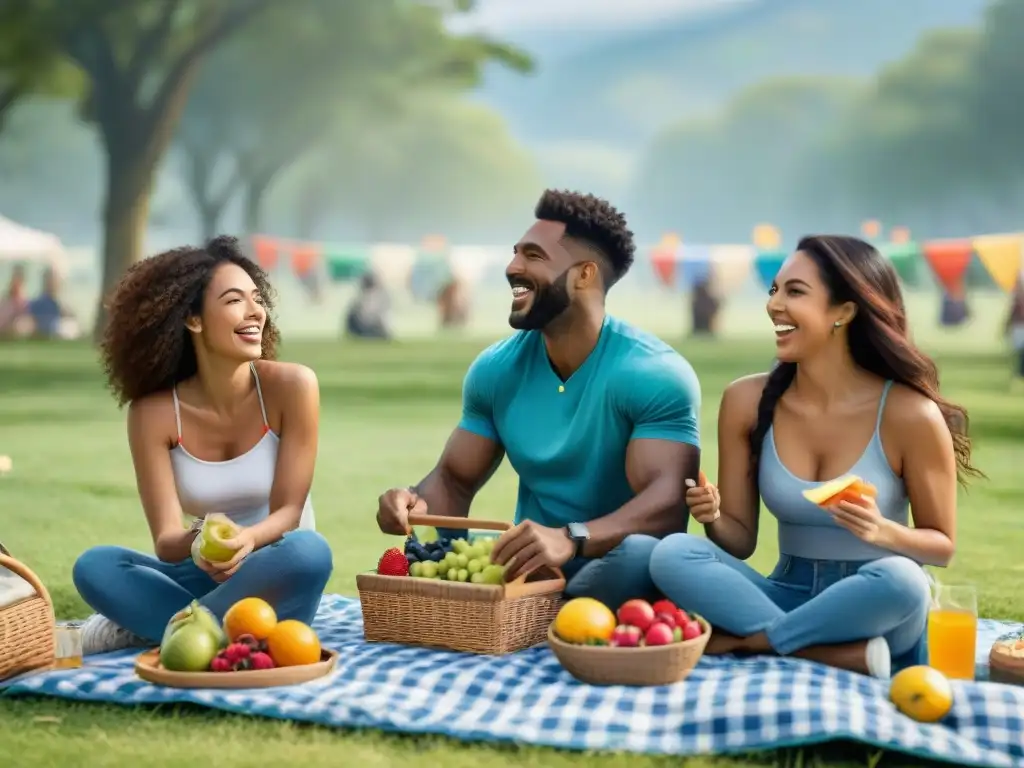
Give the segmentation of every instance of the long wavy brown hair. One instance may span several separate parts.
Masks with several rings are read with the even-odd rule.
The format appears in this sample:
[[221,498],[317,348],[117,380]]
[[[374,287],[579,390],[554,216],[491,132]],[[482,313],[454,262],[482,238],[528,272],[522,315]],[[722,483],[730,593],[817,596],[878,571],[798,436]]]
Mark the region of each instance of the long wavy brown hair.
[[[940,396],[938,371],[934,361],[918,349],[909,338],[905,306],[898,275],[891,263],[867,242],[854,237],[820,235],[804,237],[795,250],[805,253],[814,261],[827,288],[833,305],[851,302],[857,304],[857,312],[848,326],[847,336],[850,352],[855,364],[881,378],[897,382],[913,389],[935,402],[940,409],[952,436],[958,471],[958,481],[965,486],[967,476],[984,476],[971,462],[971,442],[968,436],[969,419],[966,409]],[[797,363],[782,362],[771,371],[759,401],[757,421],[750,433],[751,469],[756,479],[763,441],[772,423],[777,402],[792,383],[797,371]]]

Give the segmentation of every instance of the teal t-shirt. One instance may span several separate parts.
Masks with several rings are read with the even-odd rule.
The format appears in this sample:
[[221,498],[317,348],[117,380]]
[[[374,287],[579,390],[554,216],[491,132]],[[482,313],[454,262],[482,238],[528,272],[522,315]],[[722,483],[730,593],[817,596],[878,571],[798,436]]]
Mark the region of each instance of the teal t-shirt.
[[520,480],[515,521],[531,520],[545,526],[560,527],[572,522],[587,522],[614,512],[634,496],[626,477],[625,460],[628,443],[635,438],[657,439],[699,445],[700,386],[695,373],[687,360],[663,341],[616,318],[606,317],[597,345],[579,369],[563,383],[550,364],[540,331],[521,331],[485,349],[471,365],[463,383],[463,413],[458,427],[500,443]]

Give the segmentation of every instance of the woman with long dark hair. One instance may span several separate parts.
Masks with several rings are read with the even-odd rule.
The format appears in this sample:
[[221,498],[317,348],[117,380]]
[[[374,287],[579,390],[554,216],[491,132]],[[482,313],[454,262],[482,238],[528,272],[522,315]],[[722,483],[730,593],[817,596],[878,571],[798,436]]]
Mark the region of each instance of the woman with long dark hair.
[[[806,236],[780,269],[770,289],[767,310],[775,331],[778,363],[771,372],[743,377],[726,387],[719,411],[719,484],[690,488],[686,498],[693,519],[703,524],[707,538],[682,533],[669,536],[654,549],[650,567],[655,585],[676,604],[704,615],[715,628],[708,653],[769,653],[798,656],[884,678],[894,669],[922,661],[931,583],[923,565],[946,566],[954,555],[957,483],[979,473],[971,464],[966,411],[940,397],[936,365],[911,342],[898,277],[890,262],[868,243],[848,236]],[[826,511],[805,498],[802,492],[851,473],[876,487],[876,496],[841,502]],[[761,500],[777,521],[780,558],[767,578],[743,562],[755,551]]]

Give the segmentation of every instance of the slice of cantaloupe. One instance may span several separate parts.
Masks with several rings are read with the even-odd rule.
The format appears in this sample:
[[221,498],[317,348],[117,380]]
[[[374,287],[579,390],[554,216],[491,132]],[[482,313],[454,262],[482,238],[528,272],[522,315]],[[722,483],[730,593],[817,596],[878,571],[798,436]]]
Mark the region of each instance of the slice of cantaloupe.
[[847,475],[838,479],[826,482],[815,488],[803,491],[803,496],[813,503],[824,508],[836,505],[840,501],[848,501],[856,503],[863,496],[875,497],[877,493],[876,487],[855,475]]

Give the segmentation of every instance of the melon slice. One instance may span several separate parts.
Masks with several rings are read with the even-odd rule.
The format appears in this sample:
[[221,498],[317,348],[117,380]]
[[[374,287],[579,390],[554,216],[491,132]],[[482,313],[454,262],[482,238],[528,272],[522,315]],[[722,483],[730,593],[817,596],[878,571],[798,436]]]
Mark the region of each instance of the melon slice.
[[877,493],[876,487],[864,481],[860,477],[851,474],[822,484],[815,488],[803,491],[803,496],[813,503],[824,508],[832,506],[843,500],[856,503],[863,496],[875,497]]

